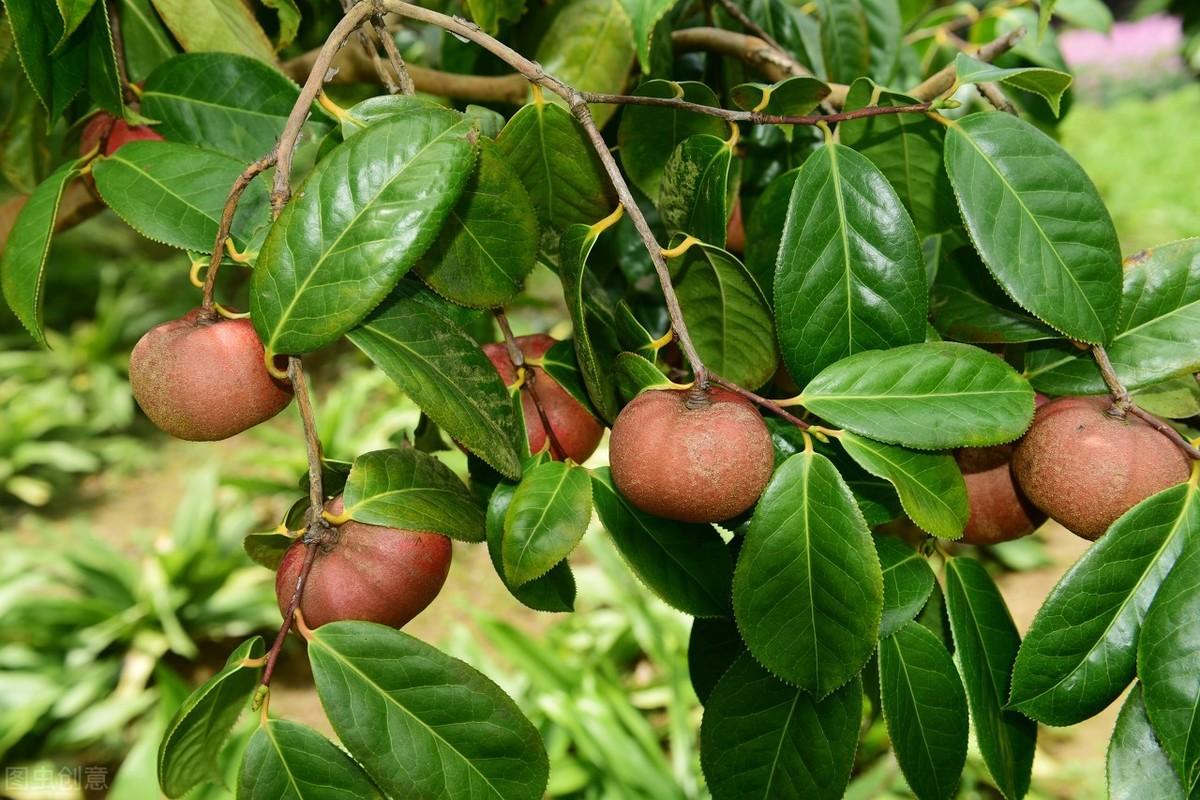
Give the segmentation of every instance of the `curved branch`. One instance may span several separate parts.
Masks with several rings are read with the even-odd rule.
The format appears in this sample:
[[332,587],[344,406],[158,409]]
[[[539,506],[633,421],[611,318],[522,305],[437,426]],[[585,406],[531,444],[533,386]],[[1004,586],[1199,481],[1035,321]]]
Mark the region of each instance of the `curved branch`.
[[[951,61],[947,66],[906,93],[919,101],[931,101],[949,90],[955,85],[957,76],[955,62]],[[972,56],[978,60],[989,63],[1010,50],[1026,34],[1025,27],[1020,27],[983,46]]]

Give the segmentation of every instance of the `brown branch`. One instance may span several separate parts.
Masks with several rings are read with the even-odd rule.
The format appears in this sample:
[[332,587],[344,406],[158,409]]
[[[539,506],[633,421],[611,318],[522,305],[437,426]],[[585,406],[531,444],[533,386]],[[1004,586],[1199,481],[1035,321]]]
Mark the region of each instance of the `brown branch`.
[[417,92],[414,82],[389,30],[380,17],[372,17],[371,24],[372,28],[382,44],[392,70],[395,74],[399,83],[400,92],[405,95],[413,95]]
[[1130,394],[1117,375],[1105,348],[1100,345],[1093,345],[1090,350],[1113,400],[1115,410],[1122,416],[1130,413],[1136,416],[1173,442],[1190,458],[1200,460],[1200,451],[1171,426],[1138,406],[1134,403]]
[[1018,114],[1017,110],[997,83],[984,82],[977,85],[977,88],[981,95],[996,109],[1003,112],[1014,115]]
[[789,59],[758,37],[714,27],[691,27],[672,32],[672,47],[677,52],[709,52],[737,59],[758,70],[771,81],[779,81],[791,75],[790,64],[795,59]]
[[1194,446],[1181,434],[1172,427],[1135,404],[1130,405],[1129,412],[1138,417],[1174,443],[1189,457],[1194,460],[1200,460],[1200,450]]
[[217,276],[225,247],[239,202],[244,191],[257,176],[268,169],[276,163],[276,149],[246,167],[236,180],[230,190],[219,225],[203,288],[202,308],[210,312],[213,308],[213,295]]
[[778,41],[746,14],[734,0],[718,0],[719,4],[740,24],[751,34],[761,40],[776,52],[781,59],[786,63],[788,72],[792,75],[812,75],[809,71],[794,58]]
[[558,440],[536,389],[536,374],[533,368],[526,367],[523,353],[517,344],[505,312],[497,307],[493,312],[503,335],[507,353],[515,371],[519,372],[524,371],[524,378],[519,391],[527,392],[534,405],[551,447],[551,457],[561,459],[567,458],[566,451]]
[[773,400],[763,397],[717,375],[710,373],[710,379],[715,383],[770,411],[785,420],[802,429],[807,429],[811,427],[809,423],[792,414]]
[[675,98],[663,98],[643,96],[580,92],[581,97],[588,103],[666,107],[719,118],[731,122],[742,122],[750,124],[770,124],[817,125],[823,122],[832,123],[868,117],[902,113],[923,113],[931,109],[931,102],[902,106],[872,106],[852,111],[815,115],[777,115],[748,111],[727,109],[699,104]]
[[[956,69],[954,61],[907,92],[908,95],[920,101],[931,101],[952,88],[956,81]],[[1020,27],[998,38],[980,48],[973,57],[988,64],[1010,50],[1025,34],[1025,27]]]

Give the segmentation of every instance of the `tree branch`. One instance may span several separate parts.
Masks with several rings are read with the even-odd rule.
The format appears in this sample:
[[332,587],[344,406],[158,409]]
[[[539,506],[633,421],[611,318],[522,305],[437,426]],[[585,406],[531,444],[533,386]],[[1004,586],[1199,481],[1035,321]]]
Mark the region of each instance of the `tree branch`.
[[718,0],[719,4],[740,24],[751,34],[759,39],[775,51],[782,61],[786,63],[786,68],[790,74],[795,76],[812,75],[809,71],[796,60],[794,56],[781,45],[778,41],[746,14],[740,6],[733,0]]
[[1200,451],[1172,427],[1135,404],[1129,392],[1120,380],[1104,347],[1100,345],[1092,345],[1091,352],[1114,402],[1114,407],[1120,411],[1122,416],[1131,413],[1139,418],[1170,440],[1192,459],[1200,460]]
[[217,276],[225,247],[239,202],[244,191],[257,176],[276,164],[277,152],[274,148],[271,152],[246,167],[233,184],[225,204],[211,255],[203,288],[202,308],[211,313],[214,305],[213,296]]
[[923,113],[931,109],[932,104],[928,102],[904,106],[872,106],[852,111],[815,115],[775,115],[749,111],[727,109],[699,104],[679,99],[642,96],[579,92],[580,96],[588,103],[666,107],[719,118],[731,122],[742,122],[750,124],[782,124],[815,126],[821,123],[832,123],[868,117],[902,113]]
[[[954,61],[906,93],[919,101],[931,101],[952,88],[956,81],[956,70]],[[1010,50],[1026,34],[1025,27],[1020,27],[981,47],[973,57],[988,64]]]

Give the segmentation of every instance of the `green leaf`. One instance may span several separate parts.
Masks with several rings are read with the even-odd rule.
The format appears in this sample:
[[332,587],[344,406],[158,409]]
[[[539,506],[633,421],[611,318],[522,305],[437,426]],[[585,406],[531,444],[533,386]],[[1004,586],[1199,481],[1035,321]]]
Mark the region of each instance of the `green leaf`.
[[1038,5],[1038,28],[1037,35],[1039,43],[1044,38],[1049,27],[1049,23],[1057,0],[1039,0]]
[[308,647],[317,691],[331,724],[341,741],[387,795],[402,797],[455,797],[506,800],[539,800],[547,787],[549,763],[538,731],[499,687],[471,667],[402,632],[371,623],[346,621],[327,624],[314,631]]
[[1138,637],[1147,608],[1187,542],[1200,535],[1200,495],[1194,482],[1173,487],[1148,498],[1123,515],[1062,578],[1043,603],[1022,644],[1015,663],[1009,706],[1047,725],[1069,725],[1091,717],[1110,704],[1134,677]]
[[771,311],[761,290],[743,265],[731,254],[717,247],[702,244],[692,246],[682,255],[667,261],[688,330],[703,361],[714,372],[739,385],[757,387],[767,382],[776,371],[778,359]]
[[1002,359],[970,345],[946,342],[934,342],[856,354],[827,367],[806,386],[799,398],[806,408],[827,420],[863,436],[918,449],[945,449],[964,446],[984,446],[1012,441],[1026,432],[1034,410],[1033,389]]
[[850,457],[868,472],[889,481],[896,489],[905,512],[922,529],[941,538],[955,539],[961,536],[969,515],[966,487],[960,470],[951,454],[920,452],[860,437],[845,431],[836,438]]
[[695,618],[692,623],[687,650],[689,676],[694,690],[701,704],[706,704],[713,690],[721,678],[746,650],[734,621],[727,618]]
[[737,562],[733,590],[733,603],[738,626],[753,656],[775,675],[822,698],[857,674],[873,652],[881,618],[883,590],[881,567],[870,534],[848,487],[829,460],[809,449],[790,458],[777,469],[756,507]]
[[83,22],[96,4],[96,0],[55,0],[63,23],[64,30],[59,41],[60,46]]
[[[1173,376],[1200,371],[1200,239],[1187,239],[1147,250],[1128,259],[1117,335],[1106,349],[1117,375],[1129,389],[1139,389]],[[1098,394],[1107,392],[1107,388],[1090,353],[1062,344],[1030,351],[1025,371],[1036,388],[1056,394]]]
[[568,339],[556,342],[542,356],[538,365],[556,383],[588,410],[592,412],[592,406],[579,365],[573,341]]
[[924,556],[900,539],[884,535],[875,535],[874,542],[882,568],[883,586],[883,609],[879,635],[883,637],[889,636],[917,616],[925,605],[934,587],[935,580],[933,572]]
[[479,164],[434,243],[415,267],[417,274],[437,292],[451,301],[475,308],[489,308],[505,305],[521,291],[526,277],[537,263],[539,232],[535,209],[519,178],[505,162],[495,144],[482,141]]
[[[245,163],[223,154],[182,143],[150,141],[134,141],[123,146],[114,154],[96,161],[93,170],[96,186],[105,203],[133,228],[146,237],[181,249],[197,252],[211,252],[231,186],[244,170]],[[267,223],[267,183],[261,177],[250,184],[243,196],[233,221],[230,237],[240,249],[252,239],[255,230]]]
[[525,12],[525,0],[467,0],[467,4],[472,20],[486,32],[492,35],[498,33],[502,21],[517,22]]
[[551,612],[566,612],[574,610],[576,587],[574,577],[568,562],[564,560],[555,565],[544,575],[520,586],[513,584],[507,577],[504,570],[502,548],[504,532],[504,520],[516,489],[516,485],[502,482],[494,489],[487,510],[486,521],[488,553],[494,568],[508,590],[523,604],[536,610]]
[[1057,0],[1053,5],[1053,14],[1075,27],[1085,28],[1103,33],[1107,33],[1111,30],[1113,23],[1112,11],[1100,0]]
[[296,541],[293,537],[277,532],[249,533],[243,540],[243,548],[252,561],[271,570],[277,570],[282,559],[288,548]]
[[701,761],[708,786],[715,800],[751,800],[836,800],[842,797],[850,778],[861,723],[863,699],[861,682],[856,678],[820,701],[805,691],[782,682],[763,669],[749,654],[742,654],[716,685],[706,705],[701,728]]
[[976,560],[961,557],[948,560],[946,567],[946,603],[961,674],[966,690],[978,745],[991,776],[1006,798],[1014,800],[1024,797],[1029,788],[1037,734],[1036,723],[1017,712],[1003,710],[1009,694],[1011,670],[1020,644],[1020,637],[1002,596],[982,564]]
[[268,353],[305,354],[333,341],[349,330],[386,297],[396,283],[433,242],[467,182],[474,165],[475,135],[472,123],[447,109],[421,108],[380,123],[345,141],[321,161],[275,222],[263,246],[251,288],[251,316]]
[[933,322],[939,333],[953,340],[976,343],[1019,343],[1058,338],[1058,334],[1035,317],[1023,311],[1007,297],[974,253],[966,247],[953,257],[940,260],[936,280],[931,289],[930,306]]
[[116,115],[123,114],[123,87],[117,65],[112,32],[106,4],[97,4],[90,13],[90,20],[86,26],[87,46],[87,90],[92,101],[100,107]]
[[800,116],[810,113],[828,96],[831,90],[827,84],[811,76],[792,76],[771,85],[759,83],[747,83],[736,86],[730,92],[731,99],[741,109],[770,115],[789,116]]
[[774,289],[775,275],[782,237],[787,218],[789,202],[800,172],[797,168],[783,173],[770,182],[756,201],[745,223],[745,234],[746,244],[744,253],[745,265],[763,291],[769,303],[774,306]]
[[1056,142],[1030,124],[1006,113],[976,113],[950,124],[945,145],[945,164],[973,244],[1006,292],[1023,307],[1072,338],[1089,343],[1106,343],[1116,334],[1120,299],[1121,261],[1115,228],[1094,186],[1080,166]]
[[877,81],[886,84],[892,80],[897,70],[904,34],[901,5],[897,0],[860,0],[867,23],[870,58],[870,75]]
[[421,296],[418,286],[406,281],[399,284],[394,294],[357,328],[349,332],[348,338],[405,391],[441,429],[504,475],[513,478],[520,476],[520,464],[514,445],[518,440],[517,424],[506,388],[475,340]]
[[835,82],[849,83],[858,77],[866,74],[871,55],[866,15],[860,0],[817,0],[817,10],[821,23],[820,30],[823,55],[828,79]]
[[0,285],[5,301],[28,332],[41,345],[48,346],[43,330],[43,299],[46,261],[48,257],[56,217],[63,192],[68,183],[79,174],[80,160],[66,162],[36,188],[18,215],[10,232],[0,260]]
[[1193,531],[1176,563],[1162,583],[1146,613],[1138,643],[1137,674],[1142,684],[1145,708],[1161,743],[1189,795],[1195,795],[1200,781],[1200,650],[1196,644],[1195,625],[1200,607],[1200,541]]
[[792,193],[774,281],[774,298],[783,358],[793,378],[802,383],[827,366],[852,353],[924,341],[927,304],[927,293],[920,241],[892,186],[866,157],[842,145],[831,142],[809,157],[800,171]]
[[[534,58],[548,72],[581,92],[622,93],[636,56],[634,33],[631,21],[620,0],[567,0],[553,18],[538,44]],[[617,108],[613,105],[593,104],[591,110],[597,126],[602,128]],[[556,103],[565,102],[555,94],[547,98]]]
[[1135,683],[1118,716],[1107,753],[1108,800],[1144,800],[1151,797],[1157,800],[1183,800],[1187,797],[1167,756],[1161,747],[1146,711],[1141,683]]
[[162,63],[177,54],[175,46],[148,0],[125,0],[120,6],[120,22],[129,79],[133,81],[143,81]]
[[1192,374],[1154,384],[1133,394],[1133,400],[1141,407],[1153,414],[1171,419],[1183,419],[1200,415],[1200,383]]
[[648,74],[652,72],[651,50],[654,45],[654,33],[656,25],[665,19],[679,0],[621,0],[621,4],[629,18],[636,47],[638,60],[643,74]]
[[729,551],[713,526],[683,523],[651,516],[633,507],[615,488],[608,468],[593,470],[593,497],[598,515],[626,562],[642,582],[671,606],[694,616],[718,617],[728,614],[732,571]]
[[910,622],[879,643],[879,663],[882,709],[897,760],[910,788],[920,800],[945,800],[954,796],[966,758],[968,731],[968,711],[963,687],[951,656],[936,636],[917,622]]
[[[956,67],[958,80],[961,85],[991,82],[998,82],[1014,88],[1034,93],[1044,98],[1055,116],[1059,116],[1062,96],[1070,86],[1073,80],[1070,74],[1056,70],[1040,67],[1001,68],[978,60],[961,52],[956,55]],[[1047,5],[1043,0],[1042,9]]]
[[454,473],[437,458],[411,448],[372,451],[357,457],[344,490],[345,513],[353,520],[373,525],[436,533],[466,542],[479,542],[485,540],[484,513],[478,500]]
[[240,0],[151,0],[159,15],[184,50],[191,52],[204,51],[235,52],[273,64],[275,60],[274,48],[248,6]]
[[218,756],[231,730],[247,704],[258,683],[261,667],[244,665],[245,660],[261,658],[265,651],[262,638],[255,636],[238,647],[229,657],[224,667],[191,694],[176,713],[160,745],[158,756],[158,780],[163,793],[172,798],[180,797],[202,782],[221,780]]
[[677,386],[664,375],[660,369],[647,359],[635,353],[625,352],[618,355],[616,363],[616,379],[621,395],[627,403],[643,391],[651,389],[671,388]]
[[13,34],[13,40],[20,63],[35,93],[48,113],[51,122],[57,120],[82,87],[87,71],[88,37],[70,37],[62,47],[55,47],[64,37],[63,21],[55,4],[44,0],[6,0],[4,6]]
[[[728,123],[714,117],[671,108],[630,105],[623,110],[617,135],[618,151],[624,169],[635,186],[657,204],[662,177],[667,161],[680,143],[693,136],[704,134],[721,138],[729,135]],[[691,81],[677,82],[662,80],[651,80],[638,87],[634,94],[638,96],[681,99],[701,105],[719,107],[720,103],[711,89],[703,83]]]
[[597,229],[584,225],[574,225],[566,230],[561,239],[559,276],[573,328],[573,339],[578,363],[588,395],[602,419],[611,422],[617,414],[616,387],[612,373],[617,351],[615,336],[612,331],[603,329],[601,323],[588,311],[589,276],[587,262],[599,234]]
[[254,733],[247,746],[238,775],[237,794],[239,800],[357,800],[383,797],[362,768],[333,743],[308,726],[287,720],[272,719],[263,723]]
[[591,519],[592,509],[592,490],[588,471],[576,465],[549,460],[525,473],[513,496],[505,515],[503,541],[501,550],[505,576],[514,586],[521,586],[544,575],[571,553],[581,540]]
[[276,48],[282,50],[293,42],[298,32],[301,19],[301,12],[295,0],[261,0],[264,6],[275,10],[278,20],[278,27]]
[[[142,113],[160,122],[154,129],[169,140],[201,146],[249,163],[268,153],[278,139],[299,93],[297,85],[276,70],[254,58],[230,53],[192,53],[178,56],[163,63],[148,76],[142,95]],[[330,128],[326,122],[310,121],[303,130],[304,139],[318,141]]]
[[709,134],[696,134],[682,141],[667,160],[660,180],[658,205],[663,223],[670,234],[689,234],[703,242],[719,247],[724,247],[729,213],[729,184],[732,155],[731,142]]

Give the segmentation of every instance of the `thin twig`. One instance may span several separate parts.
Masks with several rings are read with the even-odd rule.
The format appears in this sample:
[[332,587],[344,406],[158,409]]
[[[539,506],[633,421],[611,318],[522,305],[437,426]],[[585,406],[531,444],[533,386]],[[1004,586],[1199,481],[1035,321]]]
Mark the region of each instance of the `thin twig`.
[[1017,110],[997,83],[984,82],[977,84],[978,92],[996,109],[1005,113],[1017,115]]
[[710,380],[720,386],[739,395],[768,410],[792,424],[802,429],[807,429],[811,427],[809,423],[792,414],[772,400],[763,397],[717,375],[710,373]]
[[1130,405],[1129,412],[1135,415],[1176,444],[1189,458],[1200,461],[1200,450],[1194,446],[1181,434],[1172,427],[1135,404]]
[[536,388],[536,374],[534,368],[526,366],[524,356],[516,341],[506,315],[502,309],[497,308],[493,312],[503,335],[507,353],[515,371],[524,370],[524,379],[519,390],[527,393],[534,405],[550,445],[551,445],[551,458],[564,459],[568,456],[555,434]]
[[371,25],[382,44],[392,69],[399,83],[400,92],[405,95],[414,95],[416,91],[414,82],[389,30],[381,18],[377,16],[371,19]]
[[930,110],[933,105],[929,102],[900,106],[871,106],[848,112],[838,112],[827,114],[801,115],[776,115],[750,111],[728,109],[700,104],[680,99],[643,96],[580,92],[581,97],[588,103],[666,107],[719,118],[731,122],[741,122],[752,124],[818,125],[823,122],[828,124],[867,117],[907,113],[923,113]]
[[[932,101],[953,87],[956,81],[956,71],[955,62],[954,61],[906,93],[919,101]],[[989,63],[1011,49],[1026,33],[1025,28],[1022,26],[981,47],[972,57],[982,62]]]
[[1113,400],[1114,407],[1123,415],[1132,413],[1177,445],[1186,455],[1193,459],[1200,460],[1200,451],[1175,429],[1134,403],[1128,390],[1119,379],[1104,347],[1100,345],[1093,345],[1090,350]]
[[211,255],[203,288],[202,308],[209,312],[213,309],[215,284],[225,247],[241,197],[245,190],[257,176],[275,164],[277,151],[273,149],[271,152],[246,167],[236,180],[231,188],[225,204]]
[[284,618],[270,649],[267,654],[265,665],[260,681],[261,686],[269,686],[284,643],[292,625],[296,612],[300,604],[305,584],[321,545],[316,543],[305,542],[305,558],[298,576],[293,594],[287,607],[284,611]]

